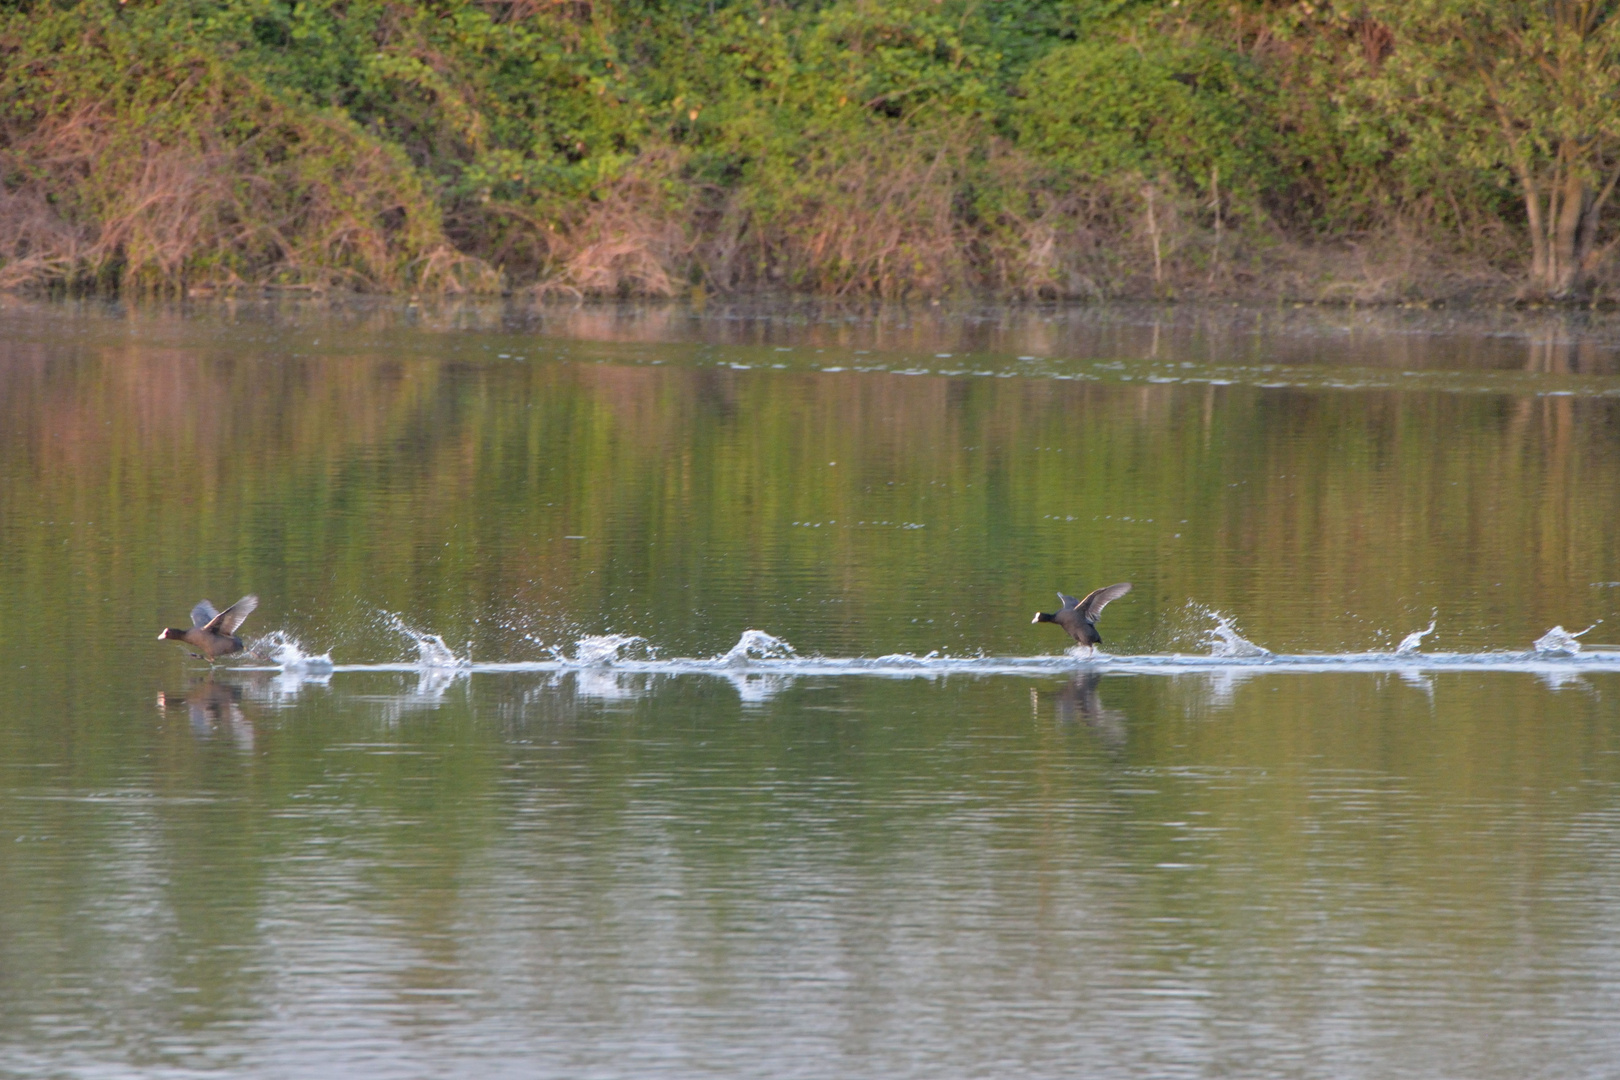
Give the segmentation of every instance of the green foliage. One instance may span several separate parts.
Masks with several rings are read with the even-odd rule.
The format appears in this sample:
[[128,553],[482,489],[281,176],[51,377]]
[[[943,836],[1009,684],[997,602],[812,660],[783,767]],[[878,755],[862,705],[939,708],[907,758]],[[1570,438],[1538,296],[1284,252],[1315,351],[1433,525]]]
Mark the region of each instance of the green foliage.
[[[1418,6],[1242,3],[1218,9],[1171,0],[950,0],[624,0],[620,3],[410,0],[12,0],[0,3],[0,283],[304,281],[372,287],[505,287],[655,293],[764,286],[895,295],[987,287],[1031,294],[1126,290],[1151,251],[1156,288],[1165,268],[1215,288],[1221,267],[1266,260],[1282,238],[1310,241],[1399,227],[1436,243],[1493,252],[1522,225],[1527,190],[1576,173],[1597,194],[1614,155],[1612,22],[1582,38],[1534,5],[1428,0]],[[1591,259],[1604,197],[1582,227]]]
[[1220,185],[1255,197],[1279,188],[1286,179],[1277,165],[1275,121],[1271,105],[1276,89],[1248,59],[1204,40],[1185,42],[1156,36],[1096,37],[1055,50],[1033,67],[1020,83],[1025,98],[1016,112],[1020,144],[1056,163],[1077,182],[1168,179],[1179,186],[1206,193]]
[[343,112],[280,99],[215,53],[177,37],[173,22],[93,10],[44,14],[9,22],[1,42],[0,120],[4,133],[0,172],[4,179],[5,273],[15,279],[31,272],[58,280],[174,290],[188,283],[224,283],[253,278],[395,289],[422,282],[467,262],[446,248],[439,207],[396,145],[368,136]]
[[417,165],[439,176],[453,197],[510,195],[515,192],[547,190],[579,195],[622,166],[641,135],[641,117],[607,36],[600,27],[558,21],[498,21],[488,9],[476,6],[401,5],[380,0],[292,4],[282,0],[227,0],[195,24],[212,43],[269,85],[298,99],[341,109],[358,123],[404,148]]
[[1524,205],[1531,245],[1531,277],[1534,287],[1559,296],[1580,291],[1600,257],[1597,238],[1600,217],[1620,176],[1620,6],[1613,2],[1527,2],[1523,0],[1418,0],[1407,4],[1375,4],[1371,10],[1409,45],[1397,49],[1367,86],[1363,109],[1391,114],[1403,141],[1401,156],[1409,172],[1422,175],[1444,169],[1451,160],[1516,189]]

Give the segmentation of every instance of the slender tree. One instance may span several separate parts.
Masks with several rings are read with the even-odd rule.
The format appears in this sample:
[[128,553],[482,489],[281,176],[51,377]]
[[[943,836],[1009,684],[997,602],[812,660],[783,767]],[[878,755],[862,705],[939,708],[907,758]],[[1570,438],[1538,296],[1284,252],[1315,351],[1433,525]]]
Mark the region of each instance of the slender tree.
[[1559,297],[1581,294],[1610,248],[1598,246],[1601,217],[1620,180],[1620,0],[1377,0],[1366,13],[1393,31],[1394,49],[1369,82],[1375,106],[1395,112],[1412,153],[1504,170],[1521,191],[1529,236],[1531,285],[1537,292]]

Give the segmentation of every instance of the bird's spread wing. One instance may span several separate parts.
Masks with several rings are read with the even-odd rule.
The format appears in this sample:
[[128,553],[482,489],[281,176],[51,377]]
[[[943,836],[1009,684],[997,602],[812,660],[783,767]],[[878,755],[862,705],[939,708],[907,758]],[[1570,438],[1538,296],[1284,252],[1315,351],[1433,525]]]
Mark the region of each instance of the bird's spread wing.
[[201,627],[206,625],[216,618],[219,614],[210,601],[203,599],[191,611],[194,627]]
[[234,634],[243,621],[254,611],[258,603],[257,595],[247,595],[214,617],[206,627],[210,630],[228,635]]
[[1131,583],[1127,582],[1100,588],[1088,594],[1080,604],[1081,615],[1094,622],[1108,603],[1128,593],[1132,587]]
[[1057,593],[1063,610],[1076,607],[1079,602],[1073,597],[1059,592]]

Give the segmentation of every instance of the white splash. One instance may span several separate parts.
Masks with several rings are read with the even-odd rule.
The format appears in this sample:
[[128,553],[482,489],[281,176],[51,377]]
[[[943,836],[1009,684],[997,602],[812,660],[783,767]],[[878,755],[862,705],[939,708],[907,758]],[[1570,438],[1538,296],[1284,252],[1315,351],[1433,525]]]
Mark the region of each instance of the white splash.
[[645,639],[635,635],[607,634],[603,635],[589,635],[579,638],[575,644],[575,654],[571,662],[578,665],[595,666],[611,664],[624,658],[625,651],[633,646],[645,644]]
[[1403,656],[1415,654],[1419,651],[1423,638],[1433,632],[1437,624],[1437,616],[1431,618],[1431,622],[1426,629],[1412,632],[1405,636],[1395,650],[1395,654]]
[[899,669],[914,668],[926,668],[941,659],[938,651],[934,650],[920,657],[910,653],[902,653],[886,654],[872,659],[869,663],[875,667]]
[[788,642],[759,630],[749,629],[744,631],[731,649],[726,653],[717,655],[715,659],[718,664],[737,666],[745,664],[752,660],[780,660],[796,658],[797,654]]
[[1246,639],[1238,632],[1233,618],[1212,610],[1206,610],[1205,614],[1215,622],[1214,626],[1204,631],[1203,643],[1209,646],[1211,657],[1224,659],[1243,658],[1258,658],[1274,656],[1272,652]]
[[471,665],[469,646],[469,657],[458,657],[440,635],[421,632],[409,626],[396,613],[382,612],[389,627],[412,642],[418,651],[418,666],[424,668],[453,668]]
[[[381,612],[378,623],[411,640],[418,658],[377,663],[334,663],[328,654],[310,655],[296,639],[281,631],[254,641],[250,652],[268,669],[281,671],[269,696],[294,694],[303,683],[326,683],[336,674],[363,671],[416,672],[420,682],[409,704],[434,706],[454,682],[476,674],[527,673],[549,677],[551,687],[571,678],[580,697],[614,701],[644,696],[666,676],[705,675],[730,681],[744,706],[768,702],[801,677],[853,675],[898,678],[1002,675],[1043,677],[1074,672],[1075,653],[992,656],[980,651],[967,655],[901,653],[854,656],[801,655],[786,641],[761,630],[744,630],[729,651],[700,657],[663,656],[642,637],[617,633],[579,637],[569,654],[547,646],[548,658],[472,662],[470,651],[458,656],[439,635],[419,632],[391,613]],[[1554,626],[1529,651],[1423,652],[1420,644],[1437,627],[1437,617],[1424,629],[1407,634],[1395,651],[1277,654],[1243,637],[1231,617],[1189,601],[1193,623],[1171,640],[1195,638],[1202,651],[1084,656],[1080,661],[1106,671],[1172,675],[1199,673],[1209,678],[1211,705],[1229,702],[1239,683],[1264,670],[1392,672],[1432,694],[1426,678],[1438,671],[1588,672],[1620,670],[1620,647],[1579,642],[1593,627],[1574,633]]]
[[1594,624],[1581,631],[1573,633],[1565,630],[1561,625],[1554,626],[1533,643],[1533,651],[1540,656],[1578,656],[1581,651],[1581,645],[1578,639],[1591,631],[1598,624]]
[[286,631],[276,630],[253,641],[246,650],[250,656],[263,662],[272,664],[286,671],[330,671],[334,665],[329,653],[313,654],[306,652],[301,642]]

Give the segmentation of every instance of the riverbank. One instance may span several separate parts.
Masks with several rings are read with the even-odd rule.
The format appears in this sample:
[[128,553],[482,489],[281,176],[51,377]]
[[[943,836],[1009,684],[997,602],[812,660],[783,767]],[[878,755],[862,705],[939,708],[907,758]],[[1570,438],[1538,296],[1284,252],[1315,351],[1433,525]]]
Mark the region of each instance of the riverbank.
[[[0,289],[194,297],[242,290],[684,298],[780,293],[893,299],[1114,300],[1497,304],[1552,298],[1588,303],[1620,292],[1600,229],[1605,191],[1571,235],[1580,270],[1549,285],[1548,255],[1535,239],[1510,151],[1467,126],[1436,124],[1409,68],[1431,48],[1393,7],[1385,22],[1318,9],[1189,11],[1178,4],[1094,5],[1022,0],[982,8],[965,0],[840,2],[803,10],[687,2],[548,5],[498,0],[448,10],[376,0],[282,6],[239,0],[196,6],[147,3],[59,8],[21,0],[0,17]],[[1456,131],[1454,146],[1423,134]]]
[[[718,288],[692,263],[665,265],[633,237],[610,233],[602,243],[618,253],[600,265],[576,266],[576,272],[538,281],[513,280],[454,247],[441,248],[441,260],[471,275],[439,274],[425,280],[355,281],[342,275],[298,274],[272,264],[261,275],[182,275],[178,281],[131,286],[120,281],[76,280],[18,261],[0,268],[0,290],[23,296],[146,296],[196,299],[384,295],[408,297],[465,295],[553,301],[657,300],[748,302],[790,297],[857,304],[872,301],[1038,303],[1045,302],[1301,304],[1328,307],[1611,310],[1620,305],[1620,280],[1606,276],[1581,296],[1553,298],[1528,290],[1522,275],[1484,260],[1402,243],[1399,234],[1317,245],[1278,241],[1241,264],[1210,266],[1206,257],[1165,259],[1159,276],[1128,262],[1129,236],[1110,247],[1109,264],[1030,287],[1011,287],[984,274],[967,273],[949,283],[912,283],[898,289],[833,289],[768,282],[732,289]],[[1193,235],[1184,246],[1193,247],[1209,238]]]

